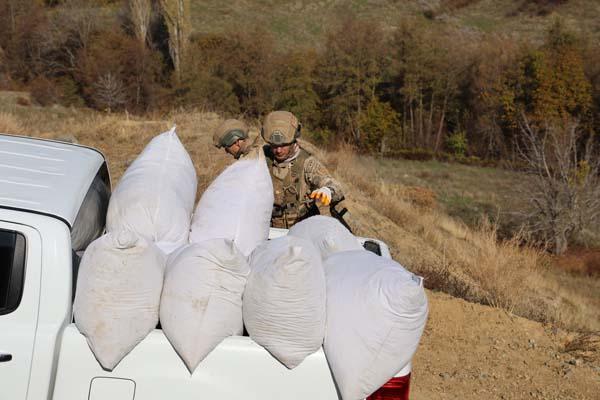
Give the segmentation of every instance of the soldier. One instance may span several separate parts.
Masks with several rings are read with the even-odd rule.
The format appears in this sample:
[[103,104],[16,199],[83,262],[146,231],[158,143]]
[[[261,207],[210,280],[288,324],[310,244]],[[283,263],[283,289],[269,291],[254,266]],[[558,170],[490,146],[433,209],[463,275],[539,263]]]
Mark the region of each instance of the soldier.
[[320,162],[297,143],[297,139],[301,132],[301,125],[292,113],[285,111],[274,111],[266,116],[261,132],[262,137],[267,144],[264,149],[273,183],[274,189],[274,205],[271,222],[272,227],[288,228],[303,219],[313,215],[319,214],[318,205],[327,206],[332,202],[337,202],[343,199],[343,193],[338,182],[331,177],[326,169]]
[[224,148],[227,153],[231,155],[236,159],[245,158],[256,158],[260,149],[257,139],[257,135],[255,136],[251,134],[247,125],[242,121],[235,119],[228,119],[218,126],[213,135],[213,144],[218,148]]

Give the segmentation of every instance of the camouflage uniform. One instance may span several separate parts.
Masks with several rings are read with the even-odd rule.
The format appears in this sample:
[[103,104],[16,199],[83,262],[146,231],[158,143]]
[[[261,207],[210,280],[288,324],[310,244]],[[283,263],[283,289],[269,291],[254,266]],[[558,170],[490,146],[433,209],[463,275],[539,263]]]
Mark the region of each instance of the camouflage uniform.
[[283,228],[289,228],[297,222],[310,216],[319,214],[325,211],[318,208],[315,202],[308,197],[311,192],[322,187],[327,187],[332,191],[332,203],[340,201],[343,197],[343,192],[338,182],[332,178],[324,166],[313,156],[303,148],[298,147],[299,154],[291,161],[277,162],[274,158],[269,146],[264,146],[265,153],[274,188],[274,205],[271,222],[272,227]]

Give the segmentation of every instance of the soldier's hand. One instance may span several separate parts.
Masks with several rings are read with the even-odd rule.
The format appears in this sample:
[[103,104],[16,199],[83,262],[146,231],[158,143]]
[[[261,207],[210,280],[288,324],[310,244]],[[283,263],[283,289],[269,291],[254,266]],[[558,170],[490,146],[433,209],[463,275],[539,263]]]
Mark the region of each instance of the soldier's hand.
[[326,206],[330,204],[331,203],[332,195],[331,189],[327,187],[322,187],[316,190],[315,190],[311,193],[309,197],[316,200],[320,201],[320,203]]

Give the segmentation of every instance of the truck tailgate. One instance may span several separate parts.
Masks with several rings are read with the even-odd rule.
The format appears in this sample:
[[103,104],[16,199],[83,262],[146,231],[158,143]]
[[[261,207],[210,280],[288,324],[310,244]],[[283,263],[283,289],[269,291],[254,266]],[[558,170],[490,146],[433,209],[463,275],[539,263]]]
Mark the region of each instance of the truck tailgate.
[[84,336],[80,334],[74,324],[70,324],[64,331],[58,364],[53,400],[86,399],[141,400],[168,399],[180,400],[195,399],[269,399],[273,398],[288,399],[339,399],[322,349],[309,356],[295,369],[289,370],[248,337],[238,336],[227,338],[202,361],[192,376],[161,331],[154,330],[110,372],[102,369],[90,350]]

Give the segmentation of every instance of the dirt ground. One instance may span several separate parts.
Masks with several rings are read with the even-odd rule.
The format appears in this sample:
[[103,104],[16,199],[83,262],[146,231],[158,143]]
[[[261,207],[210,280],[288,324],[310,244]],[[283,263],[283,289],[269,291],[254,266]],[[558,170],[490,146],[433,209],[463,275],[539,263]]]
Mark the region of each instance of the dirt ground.
[[428,292],[430,307],[429,320],[419,348],[413,362],[413,373],[411,385],[411,399],[417,400],[432,399],[547,399],[551,400],[576,399],[600,399],[600,366],[597,347],[591,354],[591,359],[584,359],[580,353],[565,351],[565,345],[574,339],[574,335],[530,320],[512,316],[502,310],[467,302],[442,293]]

